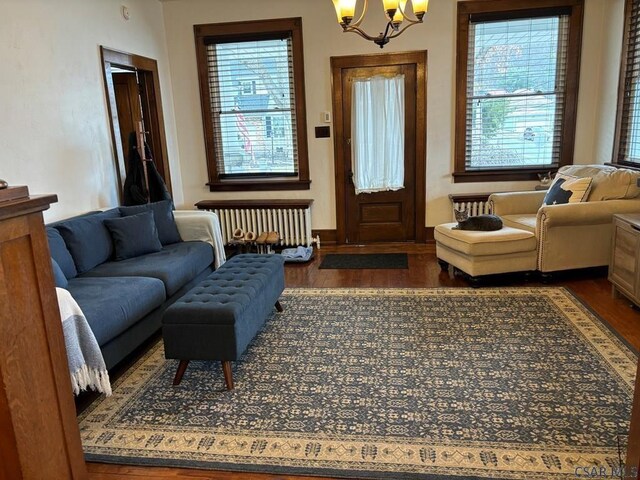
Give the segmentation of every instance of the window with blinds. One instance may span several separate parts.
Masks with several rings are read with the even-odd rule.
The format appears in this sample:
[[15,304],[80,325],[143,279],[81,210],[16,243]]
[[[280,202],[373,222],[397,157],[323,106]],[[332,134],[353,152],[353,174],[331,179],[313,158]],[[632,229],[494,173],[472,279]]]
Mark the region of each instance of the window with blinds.
[[194,29],[208,173],[209,179],[207,183],[211,191],[302,190],[310,187],[306,122],[302,22],[301,18],[276,19],[196,25]]
[[622,59],[621,82],[619,93],[619,100],[616,151],[614,155],[614,162],[622,164],[640,165],[640,86],[639,82],[640,76],[640,0],[627,0],[625,12],[625,34],[623,55]]
[[583,11],[583,0],[548,0],[542,8],[536,0],[488,0],[483,2],[465,1],[458,3],[458,36],[456,144],[456,181],[472,181],[534,179],[541,173],[572,162]]
[[467,141],[465,158],[467,169],[486,169],[540,166],[558,166],[562,136],[567,50],[568,16],[561,16],[493,21],[471,21],[469,33],[467,92]]
[[215,136],[214,145],[221,179],[242,176],[297,176],[298,169],[296,137],[295,90],[294,86],[291,36],[283,38],[223,43],[211,43],[207,45],[208,80],[210,91],[211,113]]

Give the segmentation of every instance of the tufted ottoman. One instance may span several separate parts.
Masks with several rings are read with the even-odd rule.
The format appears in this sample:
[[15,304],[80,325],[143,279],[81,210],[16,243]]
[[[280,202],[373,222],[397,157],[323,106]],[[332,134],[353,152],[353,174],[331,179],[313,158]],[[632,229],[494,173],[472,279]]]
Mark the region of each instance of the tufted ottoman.
[[234,256],[165,311],[162,319],[165,356],[169,359],[179,359],[180,363],[173,384],[179,384],[190,360],[221,360],[227,389],[233,389],[231,362],[239,359],[260,329],[275,306],[278,311],[283,311],[278,300],[284,288],[284,259],[279,255],[242,254]]
[[466,273],[470,277],[471,285],[475,287],[479,286],[479,277],[486,275],[514,272],[525,272],[535,270],[537,257],[537,241],[534,233],[528,231],[505,226],[501,230],[493,231],[469,231],[453,229],[458,223],[447,223],[435,227],[436,255],[443,270],[451,265]]

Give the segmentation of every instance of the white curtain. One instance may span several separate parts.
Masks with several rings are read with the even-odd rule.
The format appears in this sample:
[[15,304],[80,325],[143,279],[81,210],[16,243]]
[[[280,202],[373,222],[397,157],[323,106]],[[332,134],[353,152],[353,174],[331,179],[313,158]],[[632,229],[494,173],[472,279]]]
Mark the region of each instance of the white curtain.
[[352,164],[356,194],[398,190],[404,188],[404,121],[405,117],[404,92],[404,74],[393,77],[375,76],[370,78],[354,80],[352,90]]

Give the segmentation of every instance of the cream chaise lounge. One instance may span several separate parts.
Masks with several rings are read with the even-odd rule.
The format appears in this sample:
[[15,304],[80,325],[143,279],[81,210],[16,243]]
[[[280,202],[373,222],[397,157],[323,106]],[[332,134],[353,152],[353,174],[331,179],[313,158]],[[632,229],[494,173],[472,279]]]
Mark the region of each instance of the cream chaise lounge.
[[[545,191],[534,191],[492,194],[489,199],[494,213],[503,219],[504,229],[496,232],[465,232],[450,229],[456,224],[439,225],[435,231],[437,255],[443,267],[447,262],[471,276],[474,281],[476,276],[537,269],[547,279],[556,271],[602,266],[609,264],[612,216],[617,213],[640,213],[640,189],[637,184],[640,172],[601,165],[574,165],[561,168],[560,173],[577,177],[592,177],[592,186],[586,202],[542,206]],[[519,232],[531,234],[532,240],[525,240]],[[524,251],[533,244],[534,249]]]

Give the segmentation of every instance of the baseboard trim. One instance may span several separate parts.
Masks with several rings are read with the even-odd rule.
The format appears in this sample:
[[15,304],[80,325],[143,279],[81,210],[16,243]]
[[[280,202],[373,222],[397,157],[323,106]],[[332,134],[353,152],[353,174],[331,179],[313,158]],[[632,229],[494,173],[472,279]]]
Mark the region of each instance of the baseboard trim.
[[319,235],[321,244],[333,245],[337,244],[337,230],[333,229],[321,229],[317,230],[312,230],[312,235],[314,238]]
[[435,227],[425,227],[425,239],[426,239],[425,243],[428,244],[435,244],[435,238],[434,233]]

